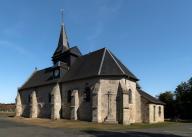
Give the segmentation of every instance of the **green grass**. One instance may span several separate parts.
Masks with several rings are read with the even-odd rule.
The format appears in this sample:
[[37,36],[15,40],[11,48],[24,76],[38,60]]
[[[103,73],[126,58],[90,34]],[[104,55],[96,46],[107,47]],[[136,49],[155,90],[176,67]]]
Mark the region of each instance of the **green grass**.
[[84,130],[112,130],[116,131],[123,130],[140,129],[153,128],[159,128],[172,125],[177,124],[174,122],[165,122],[161,123],[150,124],[146,123],[138,123],[129,125],[115,124],[116,125],[112,124],[101,124],[91,125],[88,127],[84,128]]
[[123,130],[136,129],[153,128],[158,128],[173,125],[177,123],[175,122],[167,122],[152,124],[143,123],[127,125],[127,126],[120,124],[101,124],[89,122],[81,121],[75,121],[62,119],[60,120],[40,119],[19,118],[18,118],[8,118],[11,120],[20,123],[31,125],[41,126],[45,127],[54,128],[58,128],[73,129],[85,131],[90,131],[107,130],[111,130],[116,131]]
[[15,113],[16,112],[0,112],[0,117],[14,117]]

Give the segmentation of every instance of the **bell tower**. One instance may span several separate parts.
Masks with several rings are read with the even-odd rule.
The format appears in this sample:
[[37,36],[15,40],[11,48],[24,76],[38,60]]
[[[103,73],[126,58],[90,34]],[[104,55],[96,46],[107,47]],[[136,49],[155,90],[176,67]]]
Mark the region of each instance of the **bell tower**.
[[52,57],[52,60],[54,65],[60,61],[66,63],[68,63],[67,56],[66,58],[65,52],[69,50],[69,44],[67,36],[65,29],[64,21],[63,16],[64,12],[63,14],[63,10],[62,9],[61,14],[62,20],[60,34],[59,38],[58,45]]
[[52,57],[53,65],[53,74],[55,78],[58,78],[63,75],[69,70],[71,66],[75,61],[76,59],[82,55],[78,47],[74,47],[70,48],[69,44],[65,27],[64,23],[63,14],[64,14],[62,9],[61,12],[61,18],[62,22],[61,23],[61,27],[59,39],[57,47]]

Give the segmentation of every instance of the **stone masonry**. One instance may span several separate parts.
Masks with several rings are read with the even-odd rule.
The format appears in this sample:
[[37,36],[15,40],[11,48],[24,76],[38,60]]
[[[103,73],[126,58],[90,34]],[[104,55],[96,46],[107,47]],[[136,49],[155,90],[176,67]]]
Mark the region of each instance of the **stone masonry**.
[[19,117],[21,116],[22,112],[22,106],[21,99],[19,91],[17,94],[16,101],[16,116]]
[[38,104],[37,100],[36,93],[34,90],[31,94],[30,99],[31,97],[30,101],[31,99],[31,103],[30,106],[31,104],[30,113],[30,118],[37,118],[38,116]]
[[60,91],[59,84],[56,84],[53,89],[51,93],[51,118],[55,120],[58,119],[60,119],[61,103],[61,96]]

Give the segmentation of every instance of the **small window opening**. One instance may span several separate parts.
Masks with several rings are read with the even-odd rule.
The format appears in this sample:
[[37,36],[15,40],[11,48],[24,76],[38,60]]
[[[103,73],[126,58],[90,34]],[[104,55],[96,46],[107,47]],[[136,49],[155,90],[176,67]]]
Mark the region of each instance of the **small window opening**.
[[130,89],[128,94],[129,100],[129,104],[132,104],[133,100],[132,102],[132,91]]
[[71,96],[72,92],[70,89],[67,93],[67,102],[70,103],[72,98]]
[[52,97],[50,93],[48,96],[48,100],[50,104],[51,103],[51,99]]
[[162,114],[161,108],[159,105],[159,117],[161,117],[161,112]]
[[32,102],[31,101],[31,96],[29,94],[28,99],[28,103]]
[[84,93],[84,99],[86,102],[90,102],[90,100],[91,96],[90,98],[91,93],[91,89],[88,87],[86,87]]

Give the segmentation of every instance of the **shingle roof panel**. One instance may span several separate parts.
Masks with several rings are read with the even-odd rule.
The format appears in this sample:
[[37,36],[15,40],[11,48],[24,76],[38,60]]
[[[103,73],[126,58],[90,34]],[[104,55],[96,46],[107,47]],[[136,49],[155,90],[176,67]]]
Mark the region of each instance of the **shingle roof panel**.
[[112,53],[105,48],[104,48],[88,54],[87,54],[78,58],[66,74],[61,81],[63,82],[66,81],[81,79],[82,79],[95,76],[127,76],[137,81],[138,80],[135,75],[128,70]]
[[141,96],[148,100],[149,102],[157,104],[161,104],[164,105],[165,103],[161,101],[150,95],[144,91],[142,90],[138,90]]
[[48,68],[34,72],[30,78],[24,83],[20,89],[20,90],[23,89],[35,87],[47,84],[55,83],[58,82],[59,79],[57,79],[53,78],[53,70],[52,72],[51,68]]
[[96,51],[86,55],[82,56],[78,58],[77,59],[66,74],[65,75],[61,81],[67,81],[79,79],[84,78],[95,76],[99,75],[98,74],[99,69],[102,58],[103,53],[104,49],[102,49],[97,51]]
[[[137,81],[138,80],[121,62],[109,51],[105,48],[98,50],[90,53],[83,56],[79,56],[75,61],[68,71],[69,72],[66,72],[64,76],[59,79],[54,79],[53,76],[53,72],[52,68],[49,68],[38,71],[34,73],[30,79],[26,81],[26,82],[21,88],[21,89],[34,87],[58,82],[65,82],[73,80],[83,79],[91,77],[106,76],[127,76],[132,78],[136,80]],[[76,47],[69,49],[76,54],[81,54],[78,50]]]

